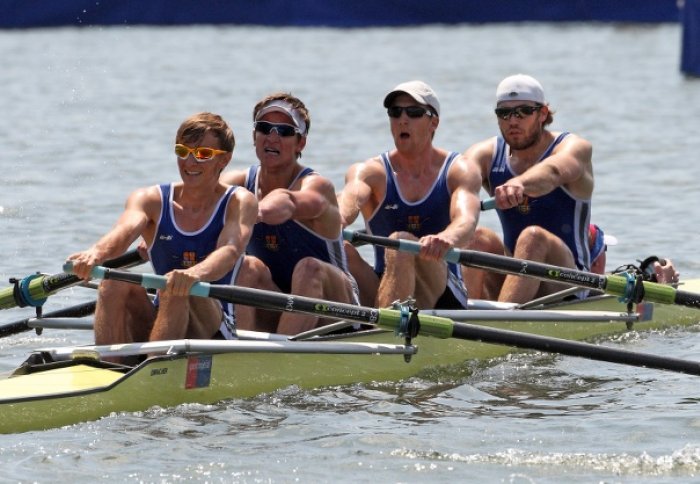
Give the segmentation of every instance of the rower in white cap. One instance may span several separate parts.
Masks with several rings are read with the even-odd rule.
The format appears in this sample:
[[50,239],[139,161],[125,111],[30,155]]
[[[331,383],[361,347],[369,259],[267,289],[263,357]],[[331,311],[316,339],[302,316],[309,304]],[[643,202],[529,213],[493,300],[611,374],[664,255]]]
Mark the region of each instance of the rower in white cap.
[[[530,75],[518,74],[504,79],[497,87],[495,114],[501,135],[475,144],[466,151],[465,158],[481,172],[483,188],[494,198],[504,237],[503,241],[491,230],[480,227],[471,245],[472,249],[511,255],[518,258],[582,270],[590,270],[591,264],[588,237],[594,181],[592,165],[592,146],[587,140],[567,132],[554,132],[547,129],[553,120],[553,112],[546,100],[542,85]],[[466,269],[465,276],[472,297],[496,298],[501,301],[524,302],[562,289],[562,284],[511,275],[507,277],[474,269]]]

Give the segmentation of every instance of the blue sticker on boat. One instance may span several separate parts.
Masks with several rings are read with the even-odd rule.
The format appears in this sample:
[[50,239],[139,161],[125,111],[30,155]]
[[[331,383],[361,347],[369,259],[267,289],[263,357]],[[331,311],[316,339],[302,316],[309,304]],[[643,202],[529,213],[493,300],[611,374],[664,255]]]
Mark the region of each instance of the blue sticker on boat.
[[188,357],[185,387],[187,389],[201,388],[208,387],[210,384],[212,364],[212,355],[200,355]]

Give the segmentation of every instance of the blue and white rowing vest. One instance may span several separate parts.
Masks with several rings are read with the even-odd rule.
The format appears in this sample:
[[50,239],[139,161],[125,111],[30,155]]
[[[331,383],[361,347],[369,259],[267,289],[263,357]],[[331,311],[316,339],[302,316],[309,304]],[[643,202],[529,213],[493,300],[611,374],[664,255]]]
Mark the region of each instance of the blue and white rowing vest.
[[[451,193],[447,183],[447,174],[452,163],[460,154],[456,152],[449,153],[444,162],[432,187],[422,199],[414,202],[410,202],[404,199],[400,192],[389,157],[389,151],[380,155],[385,167],[387,181],[385,197],[366,222],[366,226],[369,233],[380,236],[389,236],[392,232],[403,231],[409,232],[418,237],[438,233],[445,229],[451,222],[450,215]],[[463,284],[461,271],[459,265],[452,263],[448,263],[448,268],[451,274],[448,285],[459,302],[466,306],[466,290]],[[383,274],[385,267],[384,248],[374,245],[375,261],[374,270],[379,275]]]
[[[573,254],[577,267],[581,270],[590,270],[590,254],[588,244],[588,236],[591,207],[591,199],[578,199],[561,186],[541,197],[527,197],[519,206],[504,210],[497,210],[504,236],[504,245],[513,253],[518,236],[527,226],[540,226],[563,240]],[[496,139],[496,147],[489,174],[489,184],[492,196],[495,188],[516,176],[508,161],[509,148],[501,136]],[[569,133],[563,131],[545,151],[538,162],[550,156],[553,150]]]
[[[227,207],[231,196],[238,187],[229,187],[221,198],[207,223],[201,228],[193,232],[188,232],[179,228],[175,222],[173,210],[173,188],[171,184],[164,184],[159,186],[161,194],[161,212],[153,241],[148,250],[150,261],[156,274],[163,275],[175,269],[186,269],[200,262],[216,249],[218,239],[225,221]],[[242,256],[236,263],[233,269],[213,283],[229,285],[233,283],[241,265]],[[222,301],[222,309],[227,316],[226,321],[233,321],[234,307],[230,302]]]
[[[349,275],[340,225],[338,236],[332,239],[321,236],[302,224],[294,220],[290,220],[278,225],[271,225],[261,222],[255,224],[251,238],[247,247],[247,253],[260,259],[270,270],[273,280],[282,292],[289,293],[291,289],[292,276],[294,268],[299,261],[306,257],[313,257],[337,267]],[[251,166],[246,177],[245,186],[250,192],[257,195],[259,166]],[[290,184],[290,188],[302,177],[315,173],[311,168],[305,167]]]

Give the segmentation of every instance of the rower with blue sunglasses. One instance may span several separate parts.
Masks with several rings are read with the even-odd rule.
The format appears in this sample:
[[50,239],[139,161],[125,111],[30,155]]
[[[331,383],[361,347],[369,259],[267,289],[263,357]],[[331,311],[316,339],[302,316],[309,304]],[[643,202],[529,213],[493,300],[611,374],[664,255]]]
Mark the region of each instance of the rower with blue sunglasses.
[[[503,241],[494,231],[480,226],[470,248],[481,251],[512,255],[516,258],[590,271],[592,262],[588,236],[591,211],[591,201],[594,185],[591,143],[572,133],[551,131],[546,127],[553,122],[553,111],[547,103],[541,83],[529,75],[517,74],[504,79],[497,87],[495,115],[501,135],[474,144],[464,154],[472,166],[481,173],[483,188],[494,198],[503,233]],[[465,277],[471,296],[520,303],[555,292],[567,286],[513,275],[506,276],[470,268],[465,270]],[[578,296],[585,296],[585,291]]]
[[[253,135],[255,149],[259,164],[244,170],[224,173],[221,179],[226,183],[243,186],[256,195],[259,202],[258,216],[237,283],[241,285],[348,303],[359,303],[357,287],[347,268],[342,236],[342,227],[333,185],[329,180],[299,162],[306,143],[310,125],[309,113],[303,102],[289,93],[275,93],[257,102],[253,112]],[[315,317],[292,312],[278,313],[237,305],[236,310],[237,326],[242,328],[287,334],[296,334],[328,322]]]
[[467,296],[459,266],[445,263],[443,259],[449,248],[464,248],[474,232],[480,212],[479,190],[481,181],[477,170],[468,168],[462,155],[433,146],[433,138],[440,122],[440,103],[433,89],[423,81],[410,81],[398,85],[385,96],[384,102],[394,143],[393,149],[351,167],[346,175],[346,184],[339,196],[340,210],[346,224],[352,224],[361,213],[370,234],[418,241],[421,247],[419,255],[388,250],[375,246],[374,268],[363,260],[353,246],[346,247],[352,274],[359,283],[362,303],[383,307],[413,298],[418,309],[441,308],[465,308],[467,303]]

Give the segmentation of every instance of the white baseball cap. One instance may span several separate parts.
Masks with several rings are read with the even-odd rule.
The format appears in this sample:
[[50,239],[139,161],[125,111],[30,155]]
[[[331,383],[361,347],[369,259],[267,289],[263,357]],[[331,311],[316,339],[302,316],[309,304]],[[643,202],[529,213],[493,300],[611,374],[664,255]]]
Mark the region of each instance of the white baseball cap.
[[440,104],[437,96],[431,87],[423,81],[415,80],[413,81],[405,82],[398,85],[386,95],[383,104],[385,108],[390,107],[397,96],[403,93],[407,94],[420,104],[431,106],[439,118],[440,112]]
[[522,74],[516,74],[508,77],[502,80],[499,84],[496,91],[497,104],[504,101],[532,101],[544,105],[545,103],[545,98],[542,86],[537,80],[530,76]]

